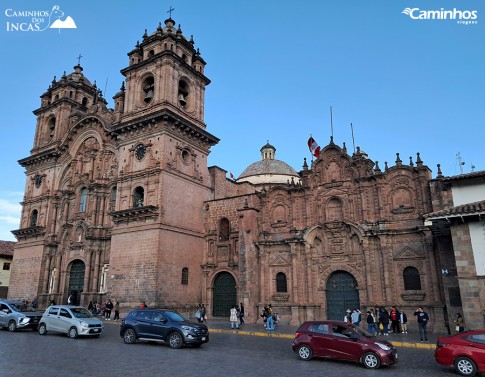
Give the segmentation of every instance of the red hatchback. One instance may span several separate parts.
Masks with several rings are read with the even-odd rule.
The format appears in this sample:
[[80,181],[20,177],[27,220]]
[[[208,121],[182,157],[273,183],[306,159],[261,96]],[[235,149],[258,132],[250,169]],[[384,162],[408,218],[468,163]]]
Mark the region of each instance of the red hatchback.
[[361,363],[367,368],[376,369],[383,365],[394,365],[397,361],[397,350],[392,344],[386,341],[375,337],[359,327],[340,321],[309,321],[302,324],[295,334],[295,338],[292,345],[293,351],[297,352],[300,359],[305,360],[310,360],[313,356],[347,360]]
[[479,372],[485,372],[485,330],[477,330],[464,332],[450,337],[442,337],[438,338],[435,353],[435,359],[440,364],[448,366],[453,366],[458,373],[464,376],[472,376]]

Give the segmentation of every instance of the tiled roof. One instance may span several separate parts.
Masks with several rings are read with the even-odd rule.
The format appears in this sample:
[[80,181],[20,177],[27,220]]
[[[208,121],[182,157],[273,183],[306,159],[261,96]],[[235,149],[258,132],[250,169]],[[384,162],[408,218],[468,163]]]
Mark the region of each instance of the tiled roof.
[[465,216],[482,214],[485,215],[485,200],[461,205],[438,211],[434,212],[424,215],[424,219],[431,219],[447,218]]
[[14,247],[16,243],[17,242],[9,241],[0,241],[0,256],[5,257],[13,257],[14,251]]
[[442,181],[448,182],[466,180],[477,178],[485,178],[485,170],[481,170],[483,171],[471,172],[473,173],[462,174],[454,176],[442,177]]

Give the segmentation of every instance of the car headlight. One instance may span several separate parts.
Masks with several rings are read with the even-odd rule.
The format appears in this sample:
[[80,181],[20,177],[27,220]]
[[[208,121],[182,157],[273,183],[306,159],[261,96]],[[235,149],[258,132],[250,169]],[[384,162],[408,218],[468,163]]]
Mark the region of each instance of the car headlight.
[[25,316],[21,316],[23,317],[19,317],[19,323],[21,323],[21,324],[29,322],[30,318]]
[[182,325],[181,327],[185,334],[189,333],[189,332],[193,331],[193,328],[190,326]]
[[86,328],[90,327],[89,326],[88,323],[84,321],[80,321],[81,327]]
[[388,351],[392,349],[388,346],[382,343],[376,342],[375,344],[378,346],[382,349],[386,351]]

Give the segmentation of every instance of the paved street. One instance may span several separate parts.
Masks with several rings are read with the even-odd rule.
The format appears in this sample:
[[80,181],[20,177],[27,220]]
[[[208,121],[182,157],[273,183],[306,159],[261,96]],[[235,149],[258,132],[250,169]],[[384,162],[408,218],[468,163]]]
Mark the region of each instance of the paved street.
[[358,364],[316,359],[306,362],[298,360],[297,356],[292,352],[290,334],[268,337],[263,332],[244,335],[221,329],[221,322],[211,325],[209,321],[209,327],[213,329],[209,343],[197,348],[183,348],[179,350],[172,350],[168,346],[152,343],[124,344],[118,333],[119,324],[106,324],[106,332],[98,339],[85,338],[71,339],[64,335],[49,334],[44,337],[33,331],[26,331],[11,333],[5,330],[0,330],[0,377],[23,376],[47,377],[70,376],[110,377],[115,376],[232,376],[298,376],[298,377],[323,375],[332,376],[405,376],[456,376],[452,370],[435,363],[432,349],[409,347],[399,347],[399,362],[395,367],[379,369],[375,371],[369,370]]

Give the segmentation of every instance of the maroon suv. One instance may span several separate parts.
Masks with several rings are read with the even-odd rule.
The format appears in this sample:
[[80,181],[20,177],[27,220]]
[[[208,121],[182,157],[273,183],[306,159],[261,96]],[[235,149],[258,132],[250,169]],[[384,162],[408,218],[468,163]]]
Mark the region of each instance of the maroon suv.
[[359,327],[340,321],[309,321],[302,324],[295,334],[295,338],[292,345],[293,350],[297,353],[300,359],[305,360],[309,360],[313,357],[322,357],[353,361],[361,363],[367,368],[376,369],[383,365],[392,365],[396,363],[398,358],[396,348],[390,343],[386,341],[375,337]]

